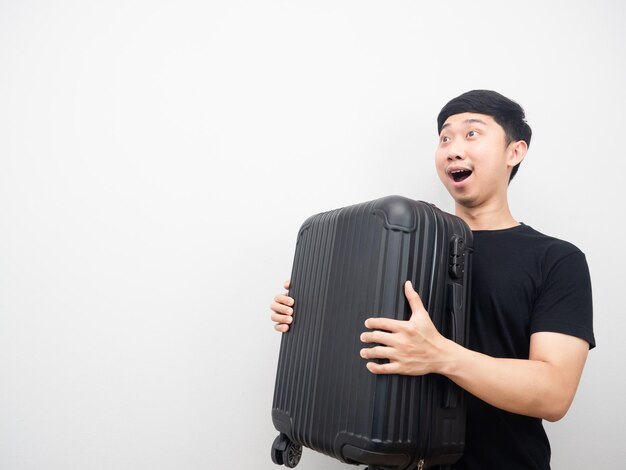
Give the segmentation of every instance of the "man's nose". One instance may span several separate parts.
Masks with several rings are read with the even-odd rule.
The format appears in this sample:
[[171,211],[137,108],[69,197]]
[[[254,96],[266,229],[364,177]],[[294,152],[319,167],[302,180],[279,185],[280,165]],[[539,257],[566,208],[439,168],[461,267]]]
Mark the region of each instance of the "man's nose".
[[449,161],[456,160],[463,160],[465,157],[464,150],[463,146],[457,143],[453,143],[448,149],[448,154],[447,158]]

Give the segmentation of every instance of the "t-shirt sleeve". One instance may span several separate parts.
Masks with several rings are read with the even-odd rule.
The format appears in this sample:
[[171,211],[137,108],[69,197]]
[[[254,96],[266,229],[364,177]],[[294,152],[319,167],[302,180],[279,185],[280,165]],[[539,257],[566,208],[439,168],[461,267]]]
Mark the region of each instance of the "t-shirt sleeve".
[[560,257],[549,265],[531,318],[530,333],[546,331],[561,333],[581,338],[588,342],[590,349],[595,347],[595,340],[593,330],[593,313],[591,284],[589,271],[585,256],[582,252],[577,250]]

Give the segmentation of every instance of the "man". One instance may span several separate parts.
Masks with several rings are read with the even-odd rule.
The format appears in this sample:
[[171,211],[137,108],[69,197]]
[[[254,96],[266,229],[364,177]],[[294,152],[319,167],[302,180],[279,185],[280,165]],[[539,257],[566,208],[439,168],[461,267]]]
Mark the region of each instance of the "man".
[[[434,326],[418,295],[408,281],[404,291],[413,312],[408,322],[382,318],[369,318],[364,325],[369,329],[360,336],[364,346],[361,353],[371,373],[417,375],[435,373],[444,375],[469,392],[465,453],[454,469],[489,470],[550,469],[550,446],[541,420],[557,421],[565,415],[573,400],[589,350],[595,346],[592,324],[592,306],[590,277],[584,254],[571,244],[542,234],[514,219],[509,209],[506,190],[527,152],[531,134],[523,109],[516,103],[493,91],[475,90],[463,94],[447,103],[438,116],[439,143],[435,156],[438,175],[455,202],[455,213],[472,228],[474,237],[469,348],[465,348],[443,337]],[[277,331],[287,331],[292,318],[294,300],[285,293],[277,295],[270,306]],[[378,364],[372,359],[387,359]]]

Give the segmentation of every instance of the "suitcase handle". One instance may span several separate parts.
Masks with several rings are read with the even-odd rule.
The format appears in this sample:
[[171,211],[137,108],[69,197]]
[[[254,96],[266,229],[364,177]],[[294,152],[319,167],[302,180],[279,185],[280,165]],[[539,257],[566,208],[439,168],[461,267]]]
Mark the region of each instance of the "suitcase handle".
[[[444,318],[442,332],[446,337],[457,343],[462,339],[458,337],[459,330],[457,324],[463,312],[464,290],[463,286],[454,282],[447,285],[447,303],[446,314]],[[451,381],[447,379],[443,391],[442,406],[445,408],[456,408],[458,404],[460,396],[460,389]]]
[[462,339],[458,337],[458,330],[457,323],[461,315],[463,314],[464,290],[463,286],[457,283],[450,283],[447,287],[447,302],[446,315],[443,322],[442,334],[457,343]]

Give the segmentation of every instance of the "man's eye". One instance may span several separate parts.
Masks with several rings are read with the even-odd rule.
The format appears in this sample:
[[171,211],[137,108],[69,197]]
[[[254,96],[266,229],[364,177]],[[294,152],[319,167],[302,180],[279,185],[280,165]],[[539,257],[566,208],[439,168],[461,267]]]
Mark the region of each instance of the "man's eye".
[[477,135],[477,132],[473,130],[471,131],[469,131],[467,135],[469,137],[473,137]]
[[443,143],[445,143],[449,141],[450,140],[448,136],[443,136],[440,138],[440,142]]

